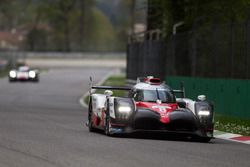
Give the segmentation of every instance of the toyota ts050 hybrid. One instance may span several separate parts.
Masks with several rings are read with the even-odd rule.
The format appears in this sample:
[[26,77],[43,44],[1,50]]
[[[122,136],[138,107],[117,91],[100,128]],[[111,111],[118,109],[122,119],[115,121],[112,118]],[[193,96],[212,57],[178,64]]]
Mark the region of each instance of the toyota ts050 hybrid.
[[39,80],[39,75],[38,70],[35,70],[31,69],[27,66],[21,66],[17,69],[18,70],[14,69],[9,72],[9,80],[10,82],[17,81],[31,81],[38,82]]
[[[200,95],[197,100],[192,100],[183,96],[185,96],[184,87],[180,90],[174,90],[169,87],[165,83],[161,83],[160,79],[151,77],[147,77],[138,79],[137,84],[130,88],[128,87],[95,86],[91,84],[87,125],[90,132],[91,132],[97,129],[103,129],[106,135],[111,135],[125,133],[130,133],[139,131],[146,132],[160,132],[178,134],[183,134],[207,142],[213,138],[213,105],[206,100],[206,96]],[[128,91],[128,97],[118,97],[112,96],[113,94],[112,90],[123,90]],[[91,89],[103,89],[105,90],[103,94],[91,93]],[[181,94],[181,98],[176,98],[176,94]]]

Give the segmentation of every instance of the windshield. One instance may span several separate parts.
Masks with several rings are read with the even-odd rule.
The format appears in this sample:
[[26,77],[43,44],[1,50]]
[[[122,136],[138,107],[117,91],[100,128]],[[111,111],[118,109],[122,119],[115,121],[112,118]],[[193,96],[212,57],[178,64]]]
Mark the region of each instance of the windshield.
[[162,103],[175,103],[175,99],[174,95],[170,92],[165,90],[159,90],[155,89],[157,90],[137,90],[134,96],[135,101],[152,102],[156,102],[157,100],[161,100]]
[[28,72],[29,70],[29,68],[27,67],[19,67],[19,71],[22,72]]

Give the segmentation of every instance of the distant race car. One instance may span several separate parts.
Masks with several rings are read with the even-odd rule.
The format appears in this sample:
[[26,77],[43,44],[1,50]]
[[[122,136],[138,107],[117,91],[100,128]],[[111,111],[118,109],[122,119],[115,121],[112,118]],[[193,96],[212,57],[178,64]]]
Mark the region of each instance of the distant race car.
[[31,81],[38,82],[39,80],[39,71],[34,69],[31,69],[27,66],[21,66],[17,69],[18,70],[14,69],[9,72],[9,80],[10,82],[17,81]]
[[[90,132],[99,129],[104,130],[107,135],[111,135],[136,132],[140,131],[145,132],[161,132],[175,134],[183,134],[205,142],[210,141],[213,137],[214,124],[213,121],[213,105],[207,101],[205,95],[200,95],[197,100],[193,100],[184,97],[185,95],[184,87],[180,90],[174,90],[169,87],[165,83],[161,83],[160,79],[151,77],[147,77],[145,78],[139,78],[136,85],[132,87],[93,86],[91,86],[88,113],[88,120],[87,125]],[[116,97],[112,96],[113,92],[110,90],[123,90],[128,91],[128,97]],[[91,89],[105,89],[104,94],[91,93]],[[176,98],[176,94],[180,94],[182,98]]]

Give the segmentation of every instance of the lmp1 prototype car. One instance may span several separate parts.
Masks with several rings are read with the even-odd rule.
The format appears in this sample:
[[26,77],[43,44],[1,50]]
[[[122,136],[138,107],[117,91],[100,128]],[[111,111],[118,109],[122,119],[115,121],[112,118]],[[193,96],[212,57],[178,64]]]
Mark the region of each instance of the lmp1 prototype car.
[[[213,138],[213,105],[206,100],[206,96],[200,95],[196,101],[184,97],[185,95],[184,87],[180,90],[174,90],[169,87],[165,83],[161,83],[160,79],[151,77],[147,77],[138,79],[137,84],[130,88],[128,87],[95,86],[91,84],[87,125],[90,132],[99,129],[104,130],[106,135],[110,135],[136,132],[140,131],[145,132],[161,132],[175,134],[182,134],[207,142]],[[123,90],[128,91],[128,97],[118,97],[112,96],[113,94],[112,90]],[[105,89],[104,94],[91,93],[91,89]],[[176,98],[177,94],[181,94],[181,98]]]
[[39,80],[39,74],[38,70],[33,70],[31,69],[27,66],[21,66],[17,69],[19,70],[14,69],[9,72],[9,80],[10,82],[17,81],[31,81],[38,82]]

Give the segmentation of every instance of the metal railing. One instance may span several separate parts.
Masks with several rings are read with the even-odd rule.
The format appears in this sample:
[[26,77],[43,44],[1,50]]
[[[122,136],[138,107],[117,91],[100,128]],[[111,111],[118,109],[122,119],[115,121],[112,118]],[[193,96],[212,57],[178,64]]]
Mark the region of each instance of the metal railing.
[[138,76],[153,75],[163,78],[166,76],[189,76],[196,77],[219,78],[250,79],[250,21],[248,20],[242,23],[214,24],[207,25],[195,23],[191,31],[178,33],[169,37],[165,40],[156,39],[152,40],[145,38],[146,34],[144,36],[143,40],[132,40],[128,43],[127,52],[127,79],[134,79]]

